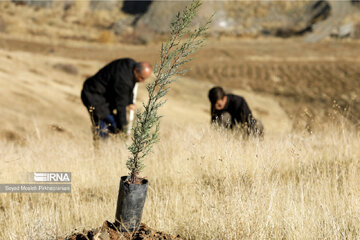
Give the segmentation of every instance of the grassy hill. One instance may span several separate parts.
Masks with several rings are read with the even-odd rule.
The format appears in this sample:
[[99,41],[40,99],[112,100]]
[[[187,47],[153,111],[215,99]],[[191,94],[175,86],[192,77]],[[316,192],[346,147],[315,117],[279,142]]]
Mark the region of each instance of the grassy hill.
[[[188,239],[287,239],[360,238],[359,172],[360,167],[359,98],[359,42],[355,40],[328,40],[318,43],[305,43],[297,39],[263,39],[219,37],[209,39],[207,46],[196,54],[189,67],[191,71],[172,86],[167,102],[162,109],[161,138],[150,157],[145,160],[146,168],[143,175],[151,182],[142,221],[153,228]],[[54,171],[72,172],[72,194],[22,194],[0,193],[0,239],[55,239],[73,231],[100,226],[105,220],[114,221],[119,178],[127,173],[125,163],[129,154],[124,141],[116,138],[101,145],[100,151],[94,152],[88,113],[79,99],[83,81],[108,62],[118,57],[131,57],[156,63],[161,45],[155,42],[144,45],[121,44],[90,24],[86,29],[75,18],[64,20],[51,18],[54,9],[40,9],[2,4],[7,13],[1,16],[6,24],[8,16],[14,23],[0,34],[0,107],[2,114],[0,129],[0,183],[27,183],[27,172]],[[224,86],[226,91],[242,95],[246,98],[256,118],[261,119],[265,127],[265,139],[244,139],[237,134],[210,127],[209,105],[207,91],[214,85]],[[32,22],[43,16],[44,24],[36,25],[30,33],[27,24],[17,17],[20,11],[26,16],[33,16]],[[146,98],[145,86],[140,84],[137,105],[138,109]],[[104,14],[104,24],[110,15]]]

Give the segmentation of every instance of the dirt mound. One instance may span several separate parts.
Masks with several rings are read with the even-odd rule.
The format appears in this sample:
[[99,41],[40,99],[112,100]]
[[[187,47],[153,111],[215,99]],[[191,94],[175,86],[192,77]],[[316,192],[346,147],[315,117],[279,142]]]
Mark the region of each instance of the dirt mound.
[[116,228],[114,224],[107,221],[105,221],[101,227],[95,229],[87,230],[84,229],[82,232],[77,232],[70,235],[64,238],[60,238],[57,240],[117,240],[141,240],[143,239],[150,240],[154,239],[159,240],[165,239],[169,240],[176,239],[183,239],[179,235],[175,237],[171,235],[155,230],[149,227],[144,224],[141,224],[139,230],[135,232],[127,233],[119,232]]

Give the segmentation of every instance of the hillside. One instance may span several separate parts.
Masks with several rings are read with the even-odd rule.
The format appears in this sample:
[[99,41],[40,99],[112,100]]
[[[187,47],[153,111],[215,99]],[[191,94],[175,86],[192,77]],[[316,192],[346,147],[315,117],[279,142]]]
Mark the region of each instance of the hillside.
[[[358,239],[360,235],[359,175],[360,171],[360,40],[352,38],[325,38],[317,42],[307,41],[301,36],[283,38],[248,35],[217,34],[210,34],[205,47],[196,53],[192,62],[186,66],[190,71],[172,85],[165,104],[161,110],[162,115],[159,142],[145,161],[146,167],[142,174],[150,184],[142,221],[145,225],[141,234],[166,237],[171,235],[186,239]],[[79,97],[84,80],[95,73],[107,63],[117,58],[128,57],[155,63],[159,60],[160,40],[167,36],[144,35],[140,41],[133,27],[124,29],[124,35],[116,33],[114,22],[134,17],[120,9],[121,1],[47,1],[0,2],[0,106],[2,117],[0,127],[0,183],[26,183],[29,172],[72,172],[72,194],[46,193],[42,194],[0,193],[0,239],[59,239],[74,232],[73,238],[80,239],[81,232],[108,227],[108,233],[116,234],[107,224],[114,219],[120,177],[129,173],[125,166],[129,154],[126,146],[130,141],[115,137],[94,150],[88,114]],[[210,106],[207,96],[210,87],[221,85],[226,91],[244,96],[255,116],[263,122],[265,129],[265,139],[252,138],[246,139],[234,133],[210,127]],[[236,18],[239,12],[249,10],[243,14],[252,19],[266,14],[247,2],[243,5],[232,5],[242,1],[230,1],[224,4],[232,18]],[[283,1],[269,8],[276,12],[287,9],[290,13],[303,6],[305,1],[297,1],[296,6]],[[136,106],[139,110],[147,97],[145,84],[140,84]],[[261,18],[260,25],[270,18]]]
[[[2,138],[10,140],[24,140],[28,134],[46,131],[62,131],[66,134],[73,137],[80,133],[90,134],[89,129],[90,122],[87,113],[80,100],[79,96],[83,82],[87,76],[95,73],[106,61],[85,60],[60,56],[56,56],[57,48],[55,47],[55,53],[46,54],[32,53],[22,51],[15,51],[1,50],[1,66],[0,70],[1,98],[0,105],[3,110],[6,119],[0,129]],[[179,124],[186,122],[205,125],[209,124],[209,105],[206,92],[215,84],[209,82],[188,78],[184,78],[175,83],[169,97],[168,103],[163,110],[164,120],[173,124]],[[232,92],[241,94],[247,99],[254,112],[255,116],[263,120],[268,132],[289,131],[291,128],[290,121],[285,112],[274,98],[243,89],[231,88]],[[132,48],[132,56],[136,58],[142,53],[144,47]],[[146,96],[145,91],[145,86],[141,86],[138,103],[144,101]],[[119,46],[117,51],[122,52],[126,51],[126,46]],[[151,54],[156,55],[157,50]],[[159,47],[153,45],[154,49]]]

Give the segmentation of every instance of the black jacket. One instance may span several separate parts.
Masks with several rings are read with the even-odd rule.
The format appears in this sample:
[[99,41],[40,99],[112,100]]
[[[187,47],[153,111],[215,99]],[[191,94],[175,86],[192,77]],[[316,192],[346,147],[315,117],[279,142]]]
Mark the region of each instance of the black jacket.
[[126,106],[133,103],[133,89],[136,84],[133,71],[136,63],[133,59],[127,58],[122,58],[114,61],[108,64],[101,69],[93,76],[88,78],[84,83],[82,93],[82,98],[84,105],[88,108],[91,106],[95,108],[95,113],[100,120],[103,119],[112,113],[115,108],[117,111],[117,120],[118,128],[121,129],[126,125]]
[[252,126],[253,124],[254,119],[252,115],[251,111],[247,103],[243,97],[231,94],[227,94],[227,101],[223,110],[215,110],[215,109],[212,105],[212,122],[216,121],[216,119],[220,117],[223,112],[228,112],[231,116],[231,123],[230,127],[232,128],[236,123],[241,124],[247,124],[248,126]]

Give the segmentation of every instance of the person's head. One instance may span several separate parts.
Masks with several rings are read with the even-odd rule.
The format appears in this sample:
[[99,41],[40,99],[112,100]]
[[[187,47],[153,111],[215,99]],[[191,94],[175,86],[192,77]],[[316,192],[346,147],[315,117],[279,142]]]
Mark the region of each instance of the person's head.
[[148,78],[150,77],[153,71],[152,68],[151,64],[150,64],[147,62],[139,62],[137,63],[136,63],[133,72],[134,70],[134,75],[136,83],[137,82],[143,82]]
[[212,106],[213,107],[217,110],[221,110],[224,109],[225,106],[227,101],[227,97],[224,91],[221,87],[213,87],[213,88],[209,90],[209,92],[208,96]]

